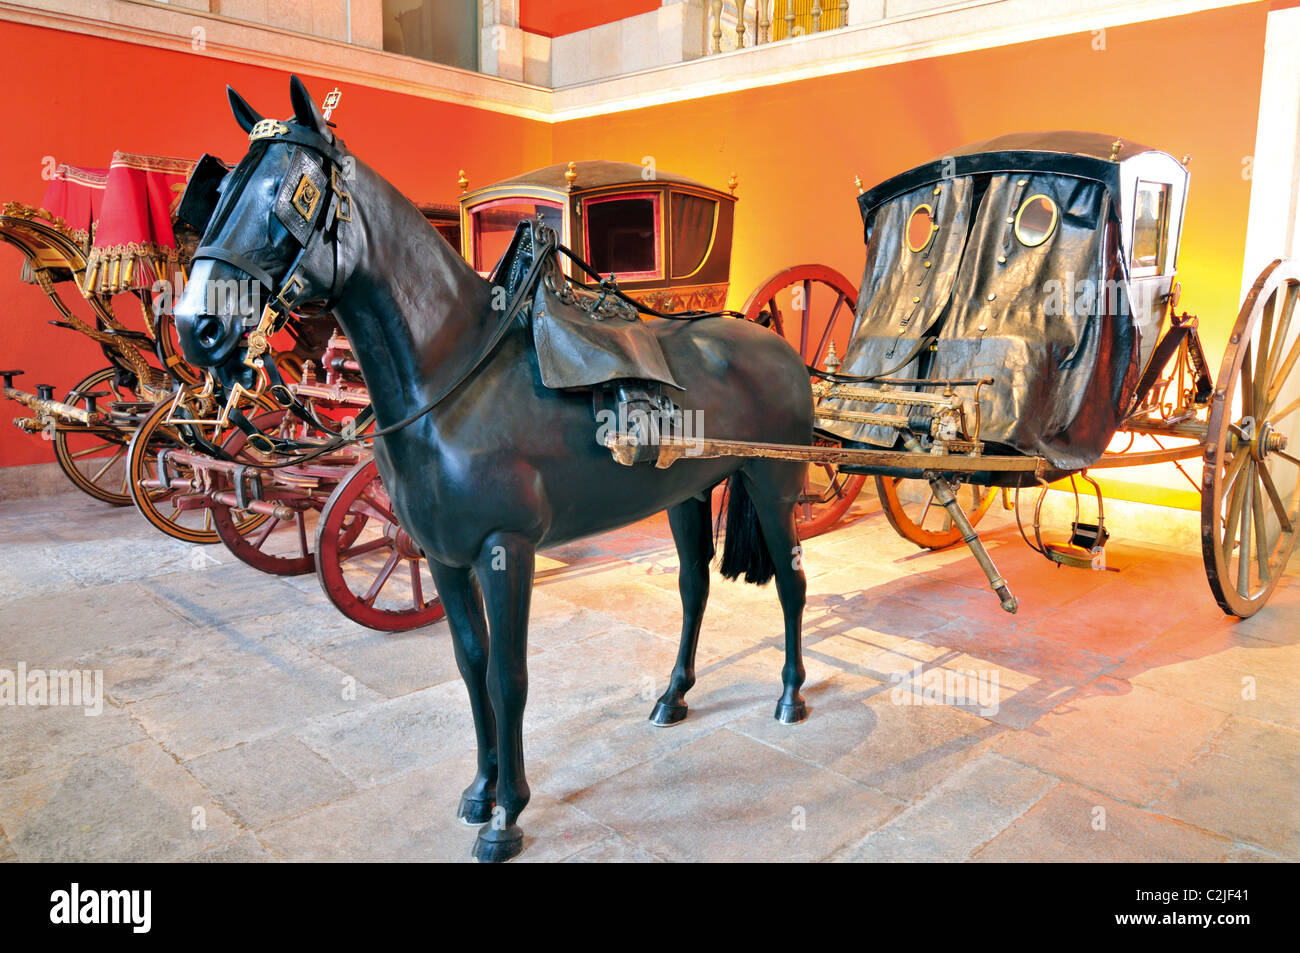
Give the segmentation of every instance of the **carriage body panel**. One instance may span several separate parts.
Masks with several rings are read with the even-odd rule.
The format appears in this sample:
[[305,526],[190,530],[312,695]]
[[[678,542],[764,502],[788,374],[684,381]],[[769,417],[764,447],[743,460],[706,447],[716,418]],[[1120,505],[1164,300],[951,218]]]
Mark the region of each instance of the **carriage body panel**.
[[622,290],[652,308],[667,311],[720,309],[725,304],[729,283],[735,197],[683,176],[657,171],[648,176],[645,167],[631,163],[588,161],[549,166],[470,192],[461,197],[462,254],[480,274],[489,275],[509,243],[519,220],[538,217],[555,229],[561,241],[603,274],[615,274]]
[[[1131,408],[1135,389],[1168,313],[1187,189],[1187,170],[1168,154],[1089,132],[1013,134],[971,145],[887,180],[859,197],[868,249],[856,320],[841,372],[852,375],[943,380],[994,379],[978,395],[979,437],[990,451],[1040,456],[1064,473],[1095,463]],[[891,428],[841,421],[822,421],[821,428],[842,439],[882,447],[894,447],[899,436]],[[849,401],[824,401],[831,411],[847,408]]]

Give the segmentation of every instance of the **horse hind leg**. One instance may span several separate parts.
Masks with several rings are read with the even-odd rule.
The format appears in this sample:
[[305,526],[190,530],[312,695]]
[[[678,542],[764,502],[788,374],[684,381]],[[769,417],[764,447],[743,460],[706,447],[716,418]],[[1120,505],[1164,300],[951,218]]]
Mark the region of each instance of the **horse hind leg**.
[[469,570],[449,567],[430,559],[429,566],[451,630],[456,661],[469,696],[477,741],[477,770],[475,778],[462,794],[457,814],[465,824],[478,825],[489,822],[496,802],[497,756],[496,722],[487,689],[488,661],[488,634],[481,593]]
[[[775,710],[775,718],[783,724],[796,724],[807,719],[807,705],[800,692],[806,676],[802,653],[802,620],[806,597],[806,579],[802,564],[802,550],[798,537],[794,510],[798,494],[803,490],[804,465],[762,461],[746,471],[744,484],[751,497],[753,512],[759,524],[764,545],[771,560],[778,596],[783,610],[785,659],[782,671],[783,692]],[[733,492],[740,488],[741,481],[736,479]]]
[[692,498],[667,510],[679,561],[679,587],[683,608],[683,618],[679,650],[667,689],[657,702],[649,718],[653,725],[670,726],[687,718],[688,711],[685,696],[695,683],[695,659],[703,616],[709,592],[709,565],[713,556],[710,497],[707,493],[700,498]]

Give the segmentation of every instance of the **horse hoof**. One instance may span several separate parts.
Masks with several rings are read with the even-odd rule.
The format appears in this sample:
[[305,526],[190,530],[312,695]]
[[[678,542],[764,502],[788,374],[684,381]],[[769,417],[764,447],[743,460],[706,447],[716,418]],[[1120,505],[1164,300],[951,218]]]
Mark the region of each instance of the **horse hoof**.
[[[516,825],[511,825],[503,831],[486,830],[479,835],[473,849],[473,858],[480,863],[505,863],[517,857],[523,850],[523,831]],[[495,836],[487,838],[488,833]]]
[[476,826],[484,824],[491,820],[493,810],[495,806],[495,800],[482,800],[462,797],[457,814],[458,818],[467,825]]
[[805,721],[809,717],[806,703],[802,699],[795,703],[779,702],[775,712],[775,718],[782,724],[791,725]]
[[674,725],[686,719],[689,708],[685,705],[669,705],[662,702],[657,702],[649,719],[653,725],[664,727]]

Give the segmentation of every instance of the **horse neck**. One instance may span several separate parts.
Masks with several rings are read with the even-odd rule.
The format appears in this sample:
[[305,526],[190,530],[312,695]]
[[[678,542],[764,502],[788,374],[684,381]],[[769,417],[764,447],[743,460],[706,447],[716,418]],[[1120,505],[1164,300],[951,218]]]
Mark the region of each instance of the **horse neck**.
[[378,426],[387,426],[407,416],[452,383],[480,350],[490,332],[490,287],[429,224],[420,211],[372,170],[358,163],[352,186],[353,221],[343,226],[356,232],[344,240],[344,255],[355,255],[335,314],[350,343],[371,395]]

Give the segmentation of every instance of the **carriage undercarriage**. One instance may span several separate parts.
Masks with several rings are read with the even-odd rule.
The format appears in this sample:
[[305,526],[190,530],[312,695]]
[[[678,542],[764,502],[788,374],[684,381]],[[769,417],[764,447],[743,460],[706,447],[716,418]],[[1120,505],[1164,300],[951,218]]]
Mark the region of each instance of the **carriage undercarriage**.
[[[1130,441],[1124,451],[1104,453],[1090,465],[1073,472],[1056,469],[1042,456],[990,452],[980,433],[979,392],[996,380],[926,380],[931,392],[896,389],[892,385],[914,385],[918,381],[882,379],[848,384],[833,375],[839,364],[831,338],[821,363],[831,374],[813,384],[818,423],[841,421],[892,429],[903,449],[839,445],[832,438],[812,447],[709,439],[661,440],[656,465],[664,468],[683,458],[750,457],[793,460],[845,474],[923,480],[931,491],[926,510],[936,504],[946,515],[946,530],[931,548],[965,542],[1006,611],[1014,614],[1019,606],[974,528],[996,489],[1047,488],[1052,481],[1078,474],[1097,489],[1098,522],[1074,522],[1070,544],[1044,544],[1035,509],[1035,550],[1064,565],[1100,567],[1106,536],[1100,490],[1087,471],[1174,463],[1202,495],[1202,550],[1208,581],[1219,605],[1226,613],[1248,618],[1265,604],[1291,556],[1300,510],[1299,459],[1290,451],[1284,426],[1300,405],[1291,376],[1300,355],[1300,336],[1292,321],[1300,291],[1300,270],[1294,262],[1276,261],[1261,273],[1239,313],[1216,381],[1211,383],[1194,318],[1176,317],[1153,353],[1164,366],[1149,366],[1117,435]],[[637,442],[625,435],[609,435],[606,442],[616,460],[631,466]],[[895,406],[897,413],[820,406],[828,399],[866,407]],[[1198,484],[1180,463],[1200,457],[1205,461],[1202,479]],[[979,488],[972,506],[963,506],[956,491],[964,484]],[[1155,449],[1134,452],[1131,448],[1139,436],[1155,444]],[[1274,473],[1276,463],[1290,467],[1286,474]]]

